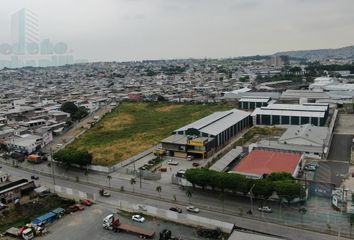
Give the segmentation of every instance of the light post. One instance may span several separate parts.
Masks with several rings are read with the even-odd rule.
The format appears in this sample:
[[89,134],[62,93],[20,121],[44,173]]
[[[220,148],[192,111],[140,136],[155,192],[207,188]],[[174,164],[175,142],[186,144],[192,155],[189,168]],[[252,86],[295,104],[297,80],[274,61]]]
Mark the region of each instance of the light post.
[[252,215],[253,211],[253,192],[252,191],[255,186],[255,184],[253,184],[248,193],[250,196],[251,209],[250,210]]

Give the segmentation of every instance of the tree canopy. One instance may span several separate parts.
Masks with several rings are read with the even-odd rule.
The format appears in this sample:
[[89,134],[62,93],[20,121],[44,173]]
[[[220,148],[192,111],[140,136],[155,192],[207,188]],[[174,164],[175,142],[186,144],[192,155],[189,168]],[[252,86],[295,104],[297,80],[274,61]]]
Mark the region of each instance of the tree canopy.
[[297,183],[294,179],[291,174],[283,172],[270,174],[266,179],[251,179],[239,174],[219,172],[203,168],[200,169],[188,169],[185,174],[187,180],[192,183],[194,187],[199,186],[204,189],[206,187],[217,188],[223,191],[227,189],[236,192],[242,193],[246,195],[254,185],[252,192],[257,198],[266,199],[272,195],[275,190],[279,197],[287,199],[289,202],[295,198],[304,196],[304,190],[301,184]]
[[72,102],[66,102],[62,104],[61,109],[64,112],[70,113],[71,119],[74,121],[79,120],[83,118],[88,115],[88,111],[85,107],[81,106],[82,107],[78,107]]
[[58,151],[53,155],[54,160],[64,163],[68,165],[76,164],[81,166],[85,166],[91,164],[92,160],[92,154],[87,151],[70,148],[66,148]]

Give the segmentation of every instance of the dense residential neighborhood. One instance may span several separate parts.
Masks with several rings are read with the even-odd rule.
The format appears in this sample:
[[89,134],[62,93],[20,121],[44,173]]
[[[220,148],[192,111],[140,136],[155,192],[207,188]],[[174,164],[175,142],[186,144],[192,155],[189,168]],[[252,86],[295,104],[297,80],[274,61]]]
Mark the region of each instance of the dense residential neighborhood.
[[69,0],[2,0],[0,14],[0,239],[86,240],[139,239],[172,240],[354,240],[354,47],[353,43],[354,1],[246,0],[138,0]]

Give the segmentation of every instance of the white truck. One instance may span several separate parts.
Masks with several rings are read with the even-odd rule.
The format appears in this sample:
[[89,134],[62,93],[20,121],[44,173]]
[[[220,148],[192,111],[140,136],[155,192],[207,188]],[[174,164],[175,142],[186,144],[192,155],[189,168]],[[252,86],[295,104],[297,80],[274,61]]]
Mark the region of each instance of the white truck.
[[29,240],[34,238],[34,234],[32,228],[23,227],[19,228],[12,227],[6,231],[6,234],[14,237],[19,238],[26,240]]

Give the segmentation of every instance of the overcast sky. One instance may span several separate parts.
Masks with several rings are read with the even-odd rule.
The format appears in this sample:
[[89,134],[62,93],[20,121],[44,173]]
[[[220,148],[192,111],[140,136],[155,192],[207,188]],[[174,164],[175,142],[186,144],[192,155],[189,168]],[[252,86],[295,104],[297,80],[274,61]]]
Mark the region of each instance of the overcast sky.
[[24,7],[36,13],[40,21],[40,35],[41,39],[49,38],[52,42],[66,42],[76,57],[97,61],[185,58],[192,57],[200,58],[207,57],[224,57],[261,54],[271,54],[278,51],[289,50],[328,48],[336,48],[354,44],[354,0],[1,0],[0,7],[0,43],[10,42],[10,15]]

